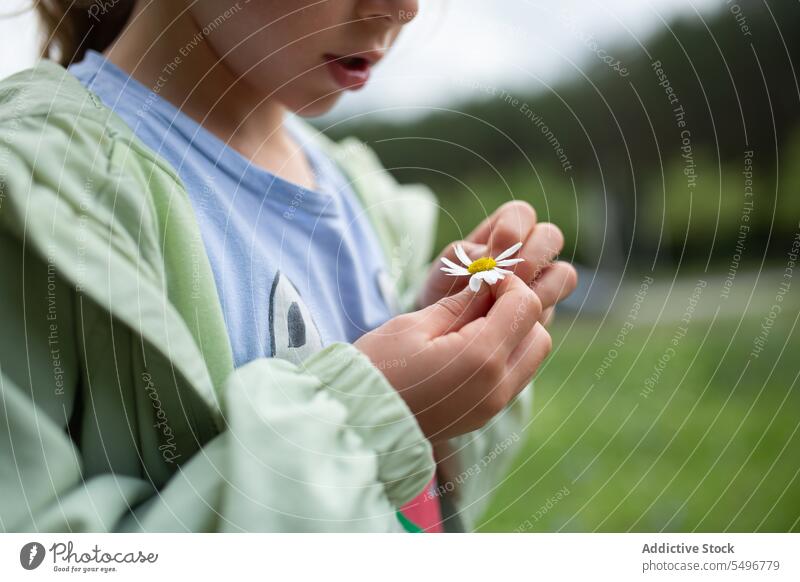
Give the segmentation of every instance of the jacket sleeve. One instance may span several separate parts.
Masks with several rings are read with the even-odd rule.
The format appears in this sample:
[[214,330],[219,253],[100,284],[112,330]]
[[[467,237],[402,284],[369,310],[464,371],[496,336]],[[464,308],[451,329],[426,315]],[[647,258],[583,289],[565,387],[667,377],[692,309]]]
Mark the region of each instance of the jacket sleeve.
[[196,531],[399,531],[395,510],[422,490],[434,471],[430,447],[402,400],[365,357],[348,344],[334,344],[305,361],[301,369],[281,360],[258,359],[235,372],[227,386],[225,402],[229,428],[196,455],[164,489],[126,519],[125,529],[160,531],[189,528]]
[[[91,330],[80,329],[79,318],[65,315],[79,307],[74,290],[54,276],[50,265],[0,229],[0,254],[5,274],[0,285],[0,319],[4,324],[0,345],[0,528],[8,531],[397,531],[396,508],[420,491],[433,474],[431,449],[405,404],[377,369],[351,345],[334,344],[297,366],[284,361],[260,359],[231,374],[221,397],[226,428],[183,463],[163,486],[156,489],[146,475],[118,471],[87,475],[83,447],[70,436],[78,400],[85,403],[103,392],[124,389],[124,385],[97,385],[82,377],[78,345]],[[59,316],[55,337],[48,316],[48,301],[58,300]],[[131,438],[123,425],[117,438]]]

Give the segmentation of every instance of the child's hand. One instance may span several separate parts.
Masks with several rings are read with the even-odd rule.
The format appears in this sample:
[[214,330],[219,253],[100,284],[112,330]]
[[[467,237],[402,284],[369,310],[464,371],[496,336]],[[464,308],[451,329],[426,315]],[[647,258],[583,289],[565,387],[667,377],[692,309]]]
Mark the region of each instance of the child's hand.
[[[537,292],[543,307],[542,322],[547,323],[556,303],[569,295],[575,288],[577,281],[576,271],[570,264],[562,261],[552,262],[562,249],[564,242],[563,234],[555,225],[548,223],[536,224],[536,212],[527,202],[516,201],[505,204],[476,228],[465,240],[451,244],[440,254],[459,264],[454,248],[456,244],[462,244],[469,257],[494,256],[519,241],[523,242],[522,248],[515,256],[526,260],[512,267],[516,275]],[[442,263],[436,258],[419,299],[419,306],[424,307],[432,304],[442,298],[462,290],[468,282],[467,278],[446,276],[440,269]]]
[[419,311],[399,316],[360,338],[355,344],[384,374],[412,410],[426,436],[433,442],[478,429],[500,411],[526,386],[551,348],[551,338],[540,322],[542,306],[538,296],[518,277],[508,277],[493,286],[484,285],[476,294],[466,289]]

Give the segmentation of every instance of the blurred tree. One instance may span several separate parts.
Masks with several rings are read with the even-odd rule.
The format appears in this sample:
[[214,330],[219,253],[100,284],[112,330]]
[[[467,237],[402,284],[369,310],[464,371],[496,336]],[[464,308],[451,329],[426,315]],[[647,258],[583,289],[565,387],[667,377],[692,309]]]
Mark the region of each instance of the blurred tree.
[[[713,237],[734,237],[739,225],[744,151],[755,151],[753,173],[758,189],[750,252],[758,257],[767,249],[770,238],[785,236],[798,225],[798,164],[793,161],[800,153],[800,88],[792,63],[800,60],[800,6],[796,2],[741,0],[738,20],[726,4],[709,20],[698,16],[673,22],[639,46],[609,47],[609,53],[619,54],[629,73],[623,77],[600,61],[591,61],[585,72],[547,92],[534,86],[528,95],[496,96],[462,104],[457,111],[441,111],[408,124],[361,117],[358,124],[341,123],[328,131],[334,138],[354,133],[371,144],[400,181],[423,181],[436,190],[451,215],[443,220],[467,231],[501,199],[530,196],[538,205],[552,206],[552,218],[571,232],[589,237],[572,245],[590,245],[577,256],[596,262],[600,245],[630,250],[632,260],[646,266],[653,262],[727,260],[731,244]],[[694,164],[699,182],[690,200],[682,169]],[[483,209],[463,203],[467,197],[481,196]],[[605,221],[598,230],[607,238],[597,241],[598,220]],[[442,240],[456,233],[444,226]],[[479,184],[470,195],[467,182]],[[670,103],[667,85],[676,96]],[[620,264],[609,257],[608,268]]]

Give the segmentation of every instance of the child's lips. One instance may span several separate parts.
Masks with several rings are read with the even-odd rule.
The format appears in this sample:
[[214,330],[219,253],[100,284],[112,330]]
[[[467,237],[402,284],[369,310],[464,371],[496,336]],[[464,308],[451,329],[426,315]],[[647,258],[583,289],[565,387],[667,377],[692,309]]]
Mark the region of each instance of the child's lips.
[[343,89],[357,90],[362,88],[366,84],[369,79],[371,68],[374,62],[370,57],[361,55],[361,53],[355,56],[341,56],[330,54],[324,55],[327,67],[336,83]]

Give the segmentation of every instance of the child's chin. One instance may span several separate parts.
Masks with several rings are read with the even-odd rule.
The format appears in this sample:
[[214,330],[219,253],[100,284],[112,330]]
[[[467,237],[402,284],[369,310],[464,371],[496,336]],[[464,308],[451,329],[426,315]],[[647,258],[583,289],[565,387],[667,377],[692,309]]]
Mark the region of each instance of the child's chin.
[[343,95],[344,91],[339,91],[332,93],[318,94],[305,99],[298,99],[286,104],[288,108],[301,117],[318,117],[326,114],[336,105]]

